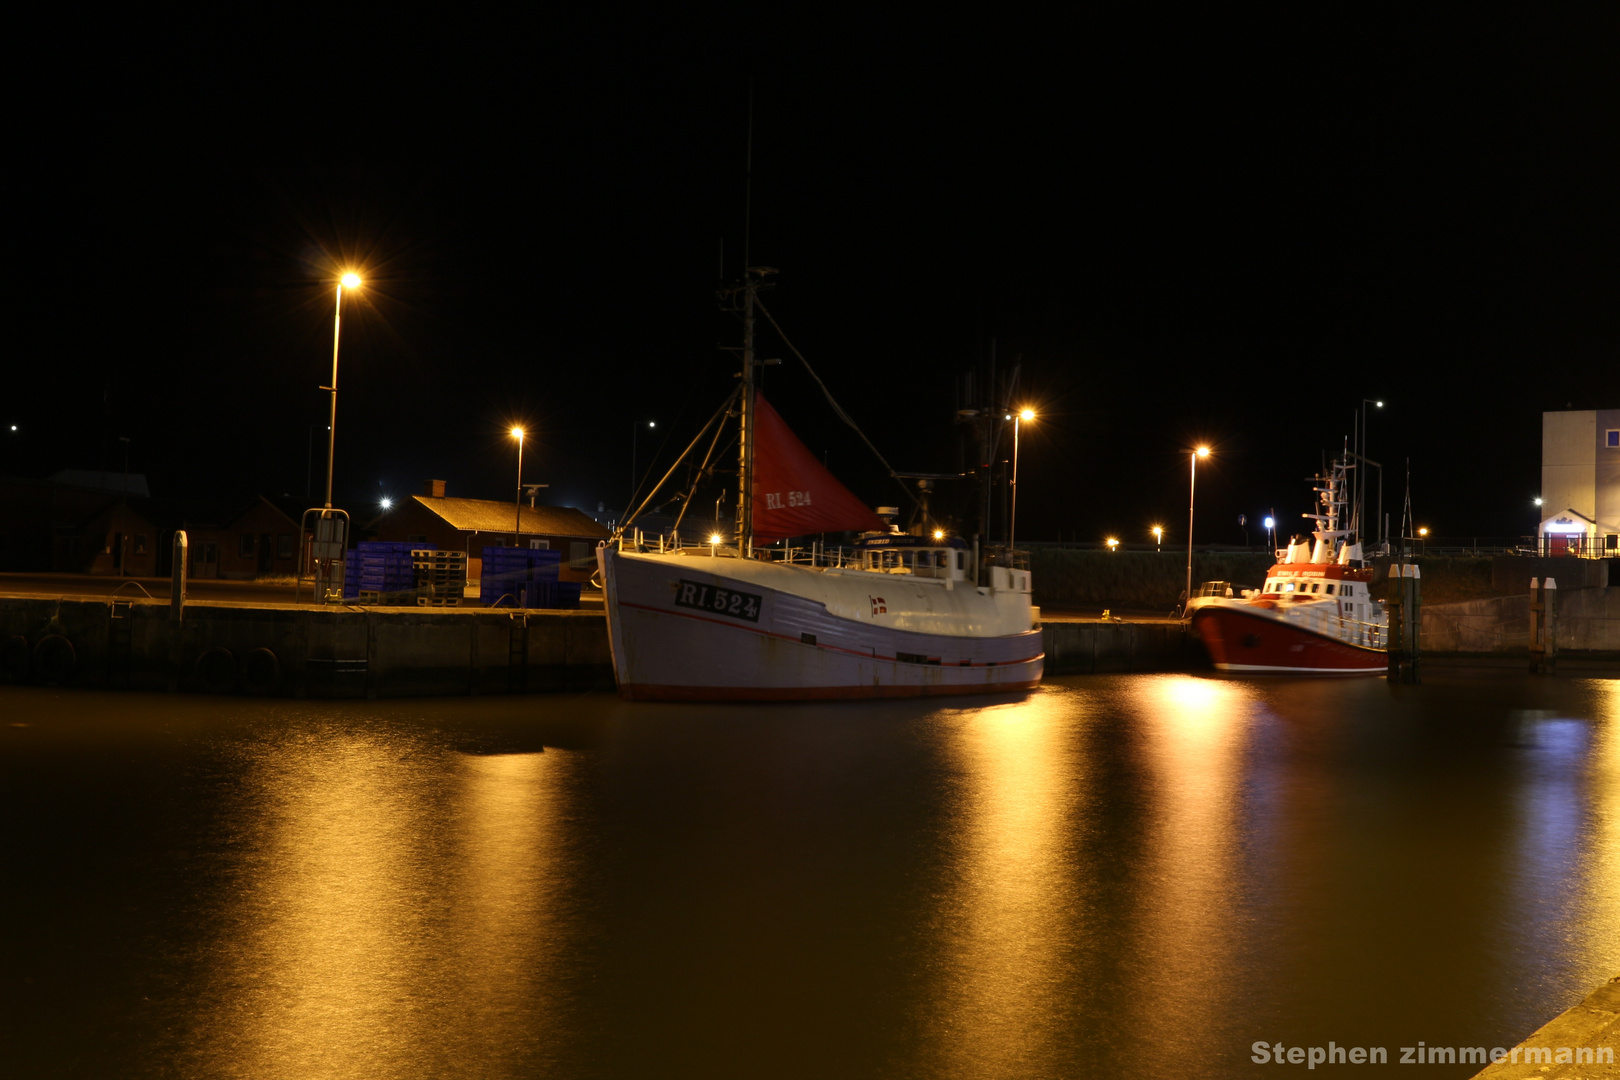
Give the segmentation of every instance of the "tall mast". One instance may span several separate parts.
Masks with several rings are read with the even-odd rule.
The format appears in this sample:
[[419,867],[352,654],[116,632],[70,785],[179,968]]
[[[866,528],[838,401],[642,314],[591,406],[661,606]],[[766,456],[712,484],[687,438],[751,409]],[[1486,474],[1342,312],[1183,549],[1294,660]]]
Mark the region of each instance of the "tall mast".
[[756,284],[753,271],[745,266],[744,297],[744,325],[742,359],[742,392],[740,398],[739,477],[737,508],[737,543],[739,555],[747,558],[751,553],[752,489],[751,478],[755,431],[754,416],[754,307]]
[[744,324],[741,380],[739,442],[739,460],[736,539],[739,557],[751,556],[752,489],[751,477],[754,447],[754,307],[756,280],[751,264],[751,211],[753,90],[750,84],[748,104],[748,125],[745,166],[745,219],[743,260]]

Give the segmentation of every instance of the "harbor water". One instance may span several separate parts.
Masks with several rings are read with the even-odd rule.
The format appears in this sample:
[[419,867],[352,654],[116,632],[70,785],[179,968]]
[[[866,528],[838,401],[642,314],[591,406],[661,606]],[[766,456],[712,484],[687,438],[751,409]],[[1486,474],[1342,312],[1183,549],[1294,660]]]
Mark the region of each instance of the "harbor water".
[[[1032,694],[869,704],[646,706],[603,695],[324,702],[0,688],[1,1056],[14,1076],[141,1077],[1225,1077],[1305,1073],[1305,1065],[1257,1064],[1254,1046],[1386,1048],[1391,1070],[1405,1047],[1509,1047],[1620,970],[1620,681],[1436,669],[1420,687],[1382,681],[1131,675],[1056,678]],[[1418,1076],[1467,1077],[1478,1065],[1425,1064]]]

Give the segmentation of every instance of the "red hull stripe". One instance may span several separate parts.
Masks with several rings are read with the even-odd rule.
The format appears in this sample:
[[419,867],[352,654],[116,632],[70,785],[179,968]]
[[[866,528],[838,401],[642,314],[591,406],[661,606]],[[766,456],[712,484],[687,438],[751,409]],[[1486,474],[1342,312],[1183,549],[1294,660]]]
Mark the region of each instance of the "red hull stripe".
[[666,701],[768,701],[902,698],[1028,691],[1037,688],[1040,680],[1023,680],[1016,682],[976,685],[884,685],[789,687],[714,687],[632,684],[620,686],[620,695],[627,700]]
[[[740,625],[736,622],[715,619],[705,616],[669,610],[621,600],[619,606],[675,617],[692,619],[797,644],[805,644],[801,638]],[[928,666],[963,667],[1007,667],[1044,660],[1043,652],[1029,657],[990,663],[986,662],[954,663]],[[879,655],[873,652],[818,643],[813,648],[829,650],[863,658],[900,662],[897,657]]]
[[1222,670],[1292,673],[1372,674],[1387,668],[1387,651],[1354,644],[1305,628],[1229,606],[1198,609],[1191,617],[1215,665]]

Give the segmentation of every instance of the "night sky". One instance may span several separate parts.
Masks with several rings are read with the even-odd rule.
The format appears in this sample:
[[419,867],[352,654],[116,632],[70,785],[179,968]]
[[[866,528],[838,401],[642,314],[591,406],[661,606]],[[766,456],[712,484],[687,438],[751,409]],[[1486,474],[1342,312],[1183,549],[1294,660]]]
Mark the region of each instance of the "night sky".
[[[852,9],[731,7],[649,23],[627,8],[599,16],[383,18],[129,27],[43,35],[13,108],[12,348],[0,401],[1,474],[41,477],[63,467],[123,469],[146,473],[155,494],[227,499],[322,490],[334,278],[355,265],[368,285],[344,313],[336,500],[357,513],[441,477],[453,495],[511,497],[514,421],[532,429],[523,477],[550,483],[551,502],[619,511],[630,494],[630,425],[657,419],[640,457],[687,440],[734,384],[737,320],[718,311],[714,289],[741,266],[749,83],[754,101],[752,262],[782,271],[765,303],[897,469],[958,471],[957,380],[995,351],[1042,417],[1025,431],[1020,468],[1019,537],[1142,540],[1155,521],[1184,538],[1188,445],[1207,440],[1217,453],[1199,472],[1199,541],[1242,542],[1239,513],[1297,519],[1322,456],[1342,445],[1363,396],[1388,402],[1368,423],[1368,454],[1386,463],[1385,502],[1398,519],[1402,461],[1410,457],[1415,515],[1440,536],[1512,537],[1534,531],[1542,409],[1619,406],[1615,17],[1594,4],[1587,16],[1530,7],[1469,22],[1439,12],[1143,7],[1056,19],[893,17]],[[768,332],[765,391],[812,448],[868,502],[898,502],[898,491]]]

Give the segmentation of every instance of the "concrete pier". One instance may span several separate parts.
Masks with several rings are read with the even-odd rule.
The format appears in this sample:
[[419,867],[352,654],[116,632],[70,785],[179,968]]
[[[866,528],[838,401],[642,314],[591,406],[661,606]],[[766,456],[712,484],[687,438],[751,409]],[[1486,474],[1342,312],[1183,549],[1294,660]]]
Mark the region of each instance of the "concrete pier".
[[1540,1080],[1620,1080],[1620,994],[1620,976],[1615,976],[1608,983],[1589,994],[1581,1003],[1565,1011],[1507,1052],[1501,1059],[1476,1074],[1473,1080],[1517,1080],[1534,1077]]

